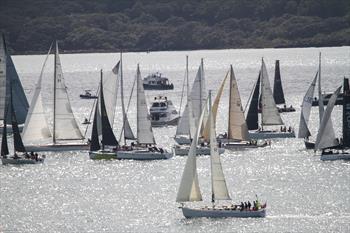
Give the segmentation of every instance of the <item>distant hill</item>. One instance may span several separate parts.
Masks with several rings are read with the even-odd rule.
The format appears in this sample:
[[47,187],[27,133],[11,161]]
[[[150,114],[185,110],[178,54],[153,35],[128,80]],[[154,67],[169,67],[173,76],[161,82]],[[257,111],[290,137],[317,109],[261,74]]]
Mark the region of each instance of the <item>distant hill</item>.
[[5,33],[10,47],[16,54],[35,53],[47,51],[52,41],[58,39],[61,49],[70,52],[117,51],[121,49],[129,51],[143,50],[177,50],[239,48],[283,47],[335,46],[350,45],[350,0],[344,0],[137,0],[0,0],[0,30]]

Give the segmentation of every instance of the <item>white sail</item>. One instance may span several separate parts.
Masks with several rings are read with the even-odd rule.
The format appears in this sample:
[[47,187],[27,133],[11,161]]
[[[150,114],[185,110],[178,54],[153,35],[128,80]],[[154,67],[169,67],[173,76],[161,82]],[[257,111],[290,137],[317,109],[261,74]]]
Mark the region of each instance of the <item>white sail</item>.
[[[198,201],[202,201],[202,196],[200,190],[198,178],[196,159],[196,152],[198,143],[198,139],[201,127],[197,127],[197,129],[193,138],[187,159],[184,170],[182,176],[180,186],[177,194],[176,201],[179,202],[184,202],[191,201],[189,202]],[[204,109],[203,109],[199,119],[199,123],[202,123],[204,114]]]
[[53,131],[54,140],[59,139],[83,139],[83,135],[81,133],[73,114],[69,100],[66,86],[65,85],[61,64],[58,49],[58,45],[56,41],[55,65],[55,78],[54,76],[55,87],[54,94],[55,92],[54,101],[55,101],[54,108],[54,133]]
[[211,110],[209,114],[210,128],[210,153],[211,169],[212,191],[212,199],[215,200],[229,200],[231,199],[227,188],[226,182],[222,168],[222,166],[218,150],[216,137],[215,126],[213,118],[213,114]]
[[308,127],[308,123],[310,115],[312,105],[313,97],[316,83],[317,75],[318,77],[318,72],[317,72],[303,99],[303,101],[301,107],[301,113],[300,118],[299,129],[298,138],[305,138],[311,136],[311,134]]
[[263,59],[262,58],[261,77],[261,92],[262,114],[262,125],[283,125],[283,122],[281,118],[275,103],[270,85],[267,70]]
[[[207,98],[207,94],[205,85],[205,81],[203,64],[203,60],[202,58],[201,64],[197,72],[196,77],[193,84],[190,95],[192,103],[192,106],[193,116],[195,120],[195,127],[197,127],[200,115],[202,111],[205,107],[205,103]],[[207,116],[204,116],[204,118],[203,122],[207,122],[206,121]]]
[[150,117],[147,106],[145,92],[144,93],[143,82],[141,76],[139,65],[137,67],[137,142],[140,144],[155,144],[155,141],[151,125]]
[[328,102],[327,108],[326,109],[323,115],[322,119],[315,144],[315,149],[318,149],[316,150],[332,147],[338,145],[338,142],[336,141],[334,136],[327,131],[327,125],[331,118],[331,114],[335,104],[337,98],[340,92],[341,88],[341,85],[332,95]]
[[229,117],[228,134],[228,138],[230,139],[245,140],[245,141],[249,140],[249,136],[247,124],[246,123],[242,105],[240,96],[237,83],[233,69],[231,64],[230,73],[230,89],[229,112]]
[[36,84],[34,92],[28,112],[22,133],[22,139],[25,144],[30,144],[31,142],[35,142],[42,141],[53,137],[49,129],[46,119],[42,101],[41,89],[43,73],[51,50],[51,46],[45,59],[37,84]]
[[5,44],[4,37],[2,34],[0,44],[0,119],[2,120],[4,119],[6,103],[6,60]]
[[113,128],[114,122],[115,112],[117,99],[118,85],[118,81],[121,75],[121,73],[120,62],[118,62],[116,66],[112,70],[115,75],[113,75],[105,76],[103,82],[103,90],[106,109],[109,121],[112,128]]
[[189,123],[189,114],[188,103],[187,103],[184,110],[182,115],[180,119],[176,130],[176,134],[177,136],[182,135],[189,135],[190,130]]

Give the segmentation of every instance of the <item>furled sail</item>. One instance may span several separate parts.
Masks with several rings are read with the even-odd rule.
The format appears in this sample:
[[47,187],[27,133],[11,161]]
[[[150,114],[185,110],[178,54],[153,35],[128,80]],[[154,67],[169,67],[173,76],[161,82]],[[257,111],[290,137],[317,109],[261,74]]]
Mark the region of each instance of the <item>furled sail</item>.
[[318,72],[317,72],[305,95],[301,106],[301,111],[300,118],[299,129],[298,138],[306,138],[310,136],[311,136],[311,134],[308,127],[308,123],[310,115],[312,104],[314,92],[316,84],[316,81],[318,76]]
[[258,121],[258,110],[260,91],[260,86],[261,72],[260,70],[258,77],[251,100],[247,115],[246,119],[247,125],[249,130],[255,130],[259,128]]
[[210,152],[211,170],[212,192],[212,202],[214,202],[214,200],[229,200],[231,199],[227,188],[226,182],[222,168],[221,162],[218,150],[215,128],[213,112],[211,111],[209,112],[210,132]]
[[79,139],[83,139],[83,136],[74,117],[69,100],[66,86],[65,85],[61,64],[58,49],[58,45],[56,41],[55,65],[54,86],[54,122],[53,133],[54,143],[56,139],[72,139],[70,140]]
[[344,148],[350,148],[350,96],[349,79],[345,78],[344,77],[343,94],[344,92],[343,97],[343,144]]
[[36,84],[32,100],[28,112],[22,133],[22,138],[26,145],[32,143],[30,142],[35,142],[51,138],[52,136],[47,123],[43,106],[42,100],[41,89],[43,73],[48,58],[51,51],[51,46],[45,59],[37,84]]
[[277,108],[274,100],[273,97],[270,85],[267,71],[265,63],[263,59],[262,58],[261,77],[261,90],[262,112],[262,125],[283,125],[283,122],[281,118]]
[[245,119],[243,109],[239,92],[236,78],[231,64],[230,71],[230,91],[229,108],[229,112],[228,135],[228,139],[246,140],[244,141],[249,140],[249,136],[248,129]]
[[[200,133],[201,127],[197,127],[197,129],[193,138],[187,159],[184,170],[182,176],[180,186],[177,194],[176,201],[179,202],[185,202],[202,201],[202,197],[199,185],[197,169],[196,158],[196,153],[198,142],[199,135]],[[203,109],[199,119],[199,123],[201,124],[203,120],[205,110]]]
[[139,67],[139,64],[137,67],[137,142],[140,144],[155,144],[155,141],[151,125],[150,117],[148,111],[146,100],[145,92],[144,91],[143,84]]
[[331,147],[336,146],[339,144],[335,139],[335,137],[328,132],[327,129],[327,125],[329,121],[331,118],[331,114],[335,104],[337,98],[340,92],[341,88],[340,86],[332,95],[328,102],[327,107],[323,115],[322,119],[315,144],[315,149],[322,149]]
[[274,80],[273,95],[274,99],[276,104],[285,104],[284,92],[283,91],[280,72],[279,60],[276,60],[275,67],[275,76]]

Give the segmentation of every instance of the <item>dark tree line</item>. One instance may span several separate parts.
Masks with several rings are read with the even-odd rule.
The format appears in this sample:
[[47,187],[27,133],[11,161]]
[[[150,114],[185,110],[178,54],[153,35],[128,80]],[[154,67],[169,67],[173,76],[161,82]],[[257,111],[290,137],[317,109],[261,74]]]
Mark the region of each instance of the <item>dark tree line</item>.
[[333,46],[350,45],[350,0],[194,0],[57,0],[0,0],[0,30],[5,33],[11,49],[16,53],[42,52],[47,50],[53,40],[59,40],[62,49],[68,51],[115,51],[122,49],[131,51],[136,50],[175,50],[260,47],[294,47],[317,46]]

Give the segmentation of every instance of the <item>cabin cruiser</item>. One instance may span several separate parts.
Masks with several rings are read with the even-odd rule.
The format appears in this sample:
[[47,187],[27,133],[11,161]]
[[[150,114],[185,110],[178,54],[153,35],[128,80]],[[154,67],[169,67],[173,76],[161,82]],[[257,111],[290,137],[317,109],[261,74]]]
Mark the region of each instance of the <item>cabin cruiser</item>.
[[143,81],[143,86],[145,90],[165,90],[174,89],[174,87],[172,83],[169,83],[169,82],[168,78],[164,77],[165,76],[162,77],[161,73],[157,72],[152,74],[151,74],[144,78]]
[[167,97],[163,96],[157,96],[159,97],[154,97],[154,100],[150,108],[151,124],[153,126],[154,126],[177,125],[179,118],[179,114],[175,108],[172,102],[173,101],[168,100]]

